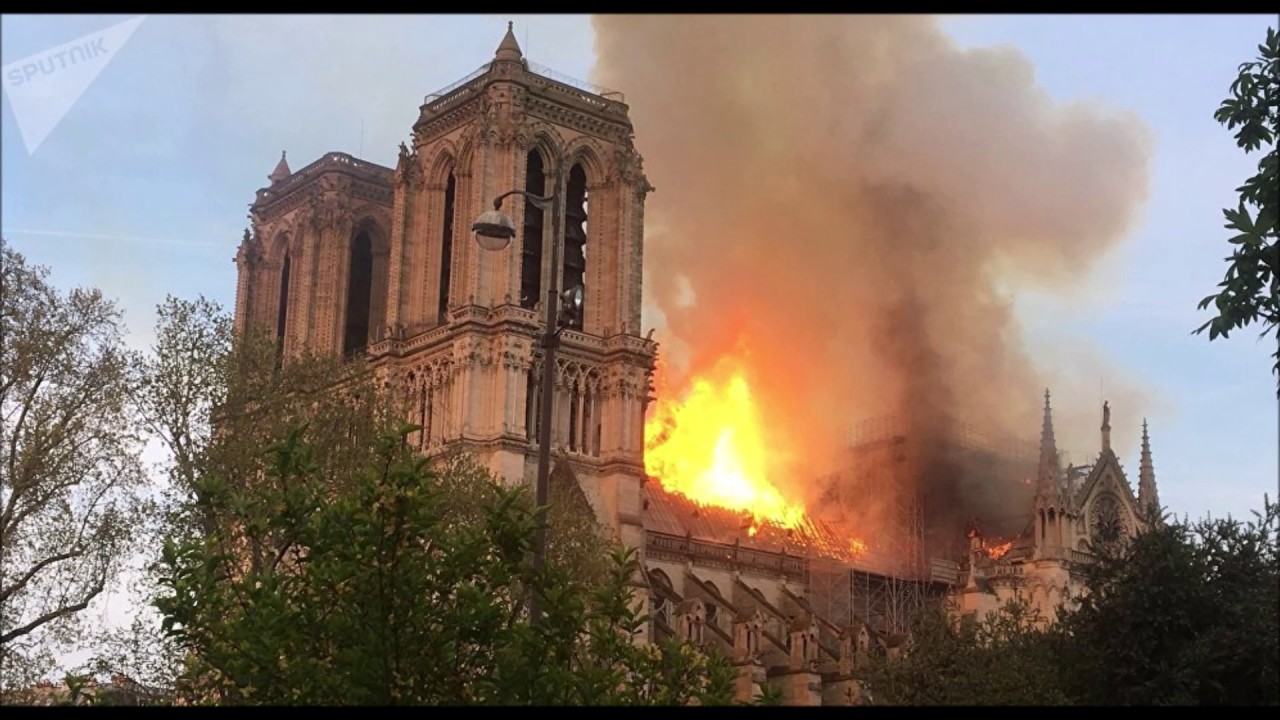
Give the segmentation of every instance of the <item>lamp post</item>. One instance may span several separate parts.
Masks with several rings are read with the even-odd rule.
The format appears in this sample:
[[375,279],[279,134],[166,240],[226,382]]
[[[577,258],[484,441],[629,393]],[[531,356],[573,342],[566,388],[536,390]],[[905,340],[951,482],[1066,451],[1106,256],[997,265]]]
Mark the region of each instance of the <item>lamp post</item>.
[[[482,249],[497,252],[506,249],[516,234],[515,222],[501,210],[503,199],[513,195],[520,195],[541,206],[551,205],[551,275],[545,303],[545,324],[540,344],[543,350],[543,369],[540,387],[540,421],[538,439],[538,469],[535,493],[537,512],[544,514],[548,504],[555,370],[555,351],[559,343],[561,331],[582,311],[583,293],[581,286],[565,290],[559,297],[556,288],[560,273],[560,245],[563,241],[562,212],[561,207],[565,174],[563,158],[557,161],[553,190],[548,196],[540,197],[523,190],[512,190],[495,197],[493,210],[482,213],[475,221],[472,228],[477,243]],[[546,519],[543,514],[536,530],[533,563],[535,574],[542,569],[546,547]],[[538,623],[542,617],[535,594],[531,594],[529,608],[531,622]]]

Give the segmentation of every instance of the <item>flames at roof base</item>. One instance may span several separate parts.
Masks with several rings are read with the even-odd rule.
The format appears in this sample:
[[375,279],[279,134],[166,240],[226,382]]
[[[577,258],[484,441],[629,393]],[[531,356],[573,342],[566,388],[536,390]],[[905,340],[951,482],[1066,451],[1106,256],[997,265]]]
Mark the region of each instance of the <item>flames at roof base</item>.
[[788,498],[768,478],[779,465],[780,449],[773,447],[740,362],[727,356],[707,373],[694,378],[682,398],[666,392],[659,374],[658,401],[645,427],[646,471],[662,489],[649,489],[650,515],[667,516],[660,531],[675,535],[696,534],[702,539],[725,543],[744,542],[758,548],[846,560],[856,559],[867,549],[863,540],[841,533],[811,517],[804,506]]

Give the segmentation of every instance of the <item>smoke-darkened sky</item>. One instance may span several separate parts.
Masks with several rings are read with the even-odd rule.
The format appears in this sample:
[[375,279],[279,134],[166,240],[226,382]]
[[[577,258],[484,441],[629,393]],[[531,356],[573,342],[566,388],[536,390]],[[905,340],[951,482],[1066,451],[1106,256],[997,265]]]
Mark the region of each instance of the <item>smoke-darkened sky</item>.
[[[647,295],[666,319],[668,344],[684,346],[693,373],[742,343],[752,355],[753,387],[795,456],[821,464],[845,439],[853,421],[888,414],[914,417],[922,433],[942,432],[930,420],[943,416],[1034,439],[1039,428],[1039,398],[1048,381],[1028,354],[1011,300],[1022,287],[1073,294],[1104,254],[1122,242],[1139,221],[1150,187],[1152,132],[1135,114],[1113,104],[1055,101],[1038,82],[1028,57],[1012,48],[962,50],[925,16],[605,16],[595,17],[598,82],[625,90],[654,192],[646,209],[653,227],[646,237]],[[1134,423],[1152,395],[1136,377],[1107,388],[1113,405]],[[1097,417],[1096,394],[1062,393],[1057,405],[1065,416]],[[812,476],[800,467],[778,476]]]

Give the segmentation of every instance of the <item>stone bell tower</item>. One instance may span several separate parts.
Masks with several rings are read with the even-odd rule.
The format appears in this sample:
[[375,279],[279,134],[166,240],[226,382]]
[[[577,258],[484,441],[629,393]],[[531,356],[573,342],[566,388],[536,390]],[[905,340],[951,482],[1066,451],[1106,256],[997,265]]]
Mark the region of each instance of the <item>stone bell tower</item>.
[[[409,440],[427,454],[461,443],[509,482],[531,481],[536,471],[542,304],[549,288],[584,287],[584,313],[563,335],[557,354],[553,438],[554,462],[567,462],[596,513],[631,546],[643,546],[640,489],[643,473],[643,417],[657,345],[640,335],[643,211],[648,185],[622,96],[559,80],[525,60],[509,26],[492,60],[450,87],[427,97],[393,171],[335,152],[293,174],[283,159],[253,207],[254,224],[238,254],[237,329],[253,324],[278,332],[286,353],[305,346],[326,352],[365,353],[399,398],[409,421],[424,428]],[[499,194],[520,189],[541,196],[552,194],[556,170],[564,167],[565,186],[556,194],[563,211],[564,236],[555,238],[543,217],[551,211],[514,195],[502,205],[518,226],[516,239],[503,251],[482,250],[471,235],[471,223]],[[561,266],[550,267],[552,242],[560,243]]]

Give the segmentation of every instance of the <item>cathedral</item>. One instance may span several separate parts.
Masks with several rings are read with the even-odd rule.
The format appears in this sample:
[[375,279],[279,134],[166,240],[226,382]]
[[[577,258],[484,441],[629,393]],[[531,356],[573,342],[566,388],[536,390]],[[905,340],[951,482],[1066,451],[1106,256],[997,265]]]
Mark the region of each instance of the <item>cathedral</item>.
[[[789,705],[852,704],[860,697],[859,671],[872,655],[910,651],[910,639],[901,618],[925,596],[947,597],[960,616],[975,617],[1014,597],[1027,597],[1048,615],[1080,593],[1078,570],[1089,558],[1089,541],[1135,533],[1158,503],[1145,425],[1138,493],[1134,494],[1110,445],[1109,410],[1104,410],[1101,454],[1083,481],[1059,466],[1047,393],[1035,483],[1024,533],[998,543],[971,530],[968,558],[901,558],[870,552],[851,559],[838,529],[815,521],[800,530],[747,532],[739,516],[671,495],[645,476],[643,428],[658,347],[641,328],[644,204],[650,191],[622,95],[562,78],[525,60],[509,26],[492,59],[462,80],[426,97],[394,169],[334,151],[294,172],[283,155],[251,206],[251,223],[237,254],[235,329],[273,332],[285,358],[302,350],[366,358],[420,428],[409,440],[424,455],[462,446],[507,482],[533,482],[541,418],[543,302],[569,288],[581,292],[581,307],[561,333],[553,369],[551,437],[557,468],[551,480],[575,485],[603,525],[640,554],[646,572],[636,593],[653,619],[642,641],[678,636],[725,652],[740,669],[739,696],[749,700],[766,684],[778,688]],[[508,191],[518,191],[502,208],[514,223],[511,242],[501,249],[485,248],[472,234],[472,222]],[[563,232],[550,231],[544,215],[562,216]]]

